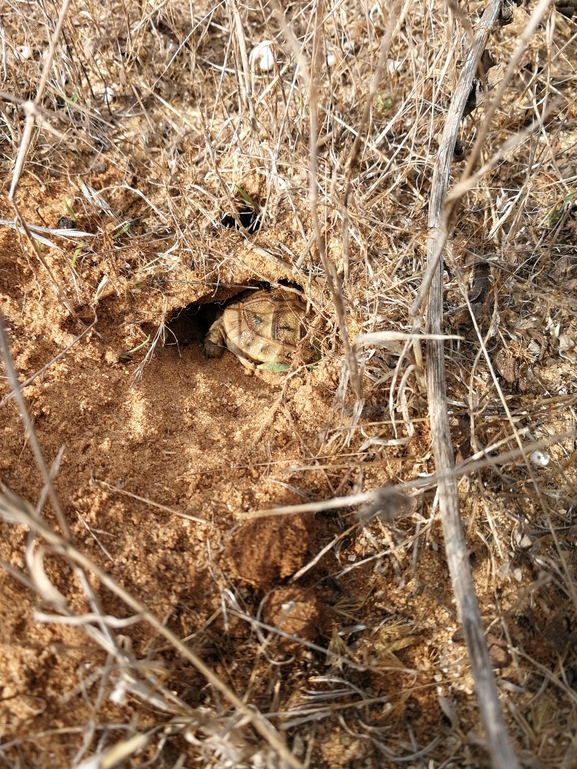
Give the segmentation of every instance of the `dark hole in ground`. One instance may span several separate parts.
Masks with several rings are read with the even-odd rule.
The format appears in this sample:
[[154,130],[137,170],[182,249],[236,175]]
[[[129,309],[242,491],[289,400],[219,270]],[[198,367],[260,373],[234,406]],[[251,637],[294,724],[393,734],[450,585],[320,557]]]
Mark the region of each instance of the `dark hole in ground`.
[[214,321],[219,310],[219,306],[215,303],[204,304],[192,303],[186,307],[178,310],[166,324],[166,340],[165,344],[169,346],[173,345],[186,346],[192,344],[202,344],[207,331]]
[[[259,229],[261,224],[259,214],[252,207],[246,206],[238,206],[238,218],[243,227],[251,234],[255,232]],[[232,214],[226,212],[221,219],[221,224],[225,227],[239,229],[238,222]]]
[[222,286],[214,292],[174,312],[172,316],[166,325],[166,345],[173,345],[186,346],[190,344],[202,344],[207,331],[216,319],[219,312],[231,301],[248,290],[269,287],[265,284],[252,285],[234,285]]

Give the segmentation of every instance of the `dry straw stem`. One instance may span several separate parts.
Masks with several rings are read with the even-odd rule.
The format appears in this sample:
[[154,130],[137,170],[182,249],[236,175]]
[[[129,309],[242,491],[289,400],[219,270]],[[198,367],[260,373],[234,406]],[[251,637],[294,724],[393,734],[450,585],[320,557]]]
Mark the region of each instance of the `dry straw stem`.
[[111,492],[126,496],[161,510],[197,523],[203,525],[210,527],[214,527],[214,523],[166,506],[147,498],[138,495],[121,488],[112,485],[102,480],[95,478],[94,482],[111,491]]
[[[469,564],[466,543],[459,511],[459,498],[456,480],[453,473],[454,461],[448,415],[443,342],[431,340],[427,348],[426,371],[429,411],[436,469],[440,477],[438,491],[447,560],[459,615],[468,649],[481,717],[486,733],[488,747],[494,767],[513,769],[518,765],[506,728],[496,686]],[[487,39],[501,11],[501,0],[492,0],[484,12],[473,48],[468,55],[449,110],[434,170],[428,222],[432,232],[427,247],[429,270],[433,271],[428,306],[428,329],[430,333],[441,333],[443,314],[443,280],[440,253],[447,236],[447,227],[440,229],[442,208],[449,181],[450,167],[460,122]]]
[[47,489],[63,533],[68,540],[70,536],[70,531],[63,511],[53,485],[51,474],[48,469],[24,399],[10,351],[4,318],[0,312],[0,350],[4,363],[5,370],[13,392],[18,404],[19,411],[32,447],[35,458],[42,475],[44,483]]
[[234,21],[236,36],[242,64],[242,72],[238,71],[238,79],[241,96],[245,110],[249,112],[251,126],[253,130],[256,128],[256,119],[254,111],[254,101],[252,95],[250,71],[246,41],[242,22],[236,0],[229,0],[229,4]]
[[14,209],[16,222],[20,225],[39,260],[47,272],[61,302],[74,315],[74,310],[61,288],[22,216],[16,201],[16,195],[17,189],[29,149],[34,127],[37,122],[52,133],[56,133],[42,116],[39,109],[40,103],[47,83],[55,53],[60,37],[70,2],[70,0],[64,0],[59,15],[51,41],[34,101],[25,102],[22,106],[26,115],[25,127],[21,141],[8,198]]
[[364,132],[368,123],[373,100],[378,90],[389,51],[393,40],[408,10],[411,0],[407,0],[400,17],[398,11],[400,3],[395,1],[389,13],[389,23],[387,32],[381,44],[379,59],[371,83],[353,145],[345,166],[345,172],[342,209],[343,217],[343,239],[342,246],[343,252],[342,259],[344,280],[348,280],[349,264],[349,228],[348,207],[351,188],[351,176],[357,166]]
[[361,378],[357,359],[350,342],[347,325],[345,302],[342,280],[332,259],[327,255],[318,210],[318,189],[317,182],[318,160],[317,156],[319,127],[319,96],[322,65],[322,49],[324,38],[324,1],[319,0],[315,3],[312,60],[308,60],[276,0],[271,1],[278,22],[298,62],[299,72],[309,87],[310,133],[310,161],[309,194],[314,233],[318,250],[325,273],[325,278],[333,299],[338,323],[353,390],[358,400],[362,400],[363,395]]
[[[239,517],[249,519],[315,512],[354,507],[358,505],[374,504],[383,493],[388,494],[394,493],[405,494],[412,490],[422,491],[432,489],[447,479],[455,479],[478,472],[487,468],[495,468],[524,459],[530,452],[561,444],[564,440],[577,438],[577,429],[549,436],[546,440],[532,441],[524,445],[522,449],[516,448],[494,456],[493,453],[504,445],[516,439],[516,435],[509,435],[471,456],[457,466],[450,469],[445,476],[438,473],[423,478],[421,477],[401,483],[379,488],[373,491],[357,493],[342,497],[334,497],[330,499],[296,505],[282,506],[239,514]],[[529,433],[529,427],[522,432]]]

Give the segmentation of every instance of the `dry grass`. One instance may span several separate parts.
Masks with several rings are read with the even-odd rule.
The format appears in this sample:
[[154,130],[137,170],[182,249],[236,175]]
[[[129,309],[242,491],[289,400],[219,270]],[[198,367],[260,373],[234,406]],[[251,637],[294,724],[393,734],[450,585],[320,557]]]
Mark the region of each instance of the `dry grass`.
[[[170,604],[161,575],[157,592],[145,597],[104,531],[67,518],[59,455],[43,465],[41,446],[22,459],[8,439],[0,468],[4,583],[16,598],[0,605],[11,620],[2,645],[5,669],[21,664],[24,627],[48,625],[60,692],[52,697],[39,672],[6,683],[1,696],[5,716],[0,755],[7,766],[155,766],[340,767],[383,766],[483,766],[489,761],[446,568],[424,382],[411,312],[425,273],[432,172],[447,112],[477,19],[476,2],[463,14],[432,0],[401,4],[257,5],[74,0],[68,6],[11,1],[0,18],[0,158],[3,229],[0,294],[20,372],[30,357],[23,395],[57,364],[57,331],[70,324],[64,360],[81,371],[83,346],[117,317],[134,390],[174,330],[174,316],[189,304],[226,300],[243,286],[288,281],[301,285],[311,304],[311,337],[320,351],[317,373],[295,366],[273,393],[253,447],[277,418],[300,440],[300,457],[246,454],[246,464],[225,470],[245,473],[241,496],[271,477],[292,504],[274,509],[271,554],[295,532],[312,539],[306,559],[273,563],[265,586],[232,553],[228,531],[247,518],[256,526],[259,505],[230,503],[228,517],[194,515],[209,543],[205,607]],[[467,189],[456,187],[491,100],[526,27],[529,10],[523,6],[489,37],[494,66],[474,111],[461,122],[459,141],[465,158],[453,158],[451,183],[462,197],[446,244],[443,303],[448,414],[468,555],[508,731],[521,765],[574,766],[577,759],[575,528],[576,499],[575,370],[577,259],[575,252],[577,25],[549,9],[510,74],[480,150],[480,172]],[[30,302],[46,317],[49,364],[22,348]],[[330,404],[318,418],[316,443],[302,432],[308,402],[289,399],[299,380]],[[0,418],[7,437],[18,432],[14,399],[26,413],[5,359]],[[190,505],[159,505],[147,489],[134,499],[186,516]],[[23,299],[12,290],[28,269],[37,293]],[[249,201],[259,209],[256,234],[241,216]],[[130,492],[108,483],[110,501]],[[85,528],[98,546],[84,549]],[[26,444],[41,417],[26,425]],[[21,599],[21,626],[13,615]]]

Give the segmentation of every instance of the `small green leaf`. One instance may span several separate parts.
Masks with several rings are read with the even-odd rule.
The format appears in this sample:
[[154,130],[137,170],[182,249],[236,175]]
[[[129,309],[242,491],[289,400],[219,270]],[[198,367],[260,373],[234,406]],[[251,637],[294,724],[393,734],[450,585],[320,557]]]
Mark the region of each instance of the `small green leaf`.
[[393,107],[394,103],[394,96],[391,92],[385,91],[381,91],[376,94],[375,100],[375,107],[378,113],[382,114],[388,111]]
[[130,350],[124,351],[117,356],[119,362],[126,364],[131,362],[133,354],[148,344],[150,339],[150,335],[149,334],[145,340],[142,343],[135,347]]
[[546,220],[549,227],[553,227],[558,223],[569,207],[573,204],[574,200],[577,195],[577,190],[574,190],[566,195],[560,202],[556,203],[549,213]]
[[128,351],[127,350],[128,354],[132,354],[136,352],[142,348],[147,345],[150,339],[150,333],[143,342],[137,346]]
[[256,368],[259,370],[262,370],[274,372],[284,372],[289,370],[290,366],[285,363],[281,363],[269,362],[265,363],[257,364]]
[[71,264],[72,268],[76,268],[75,267],[78,257],[82,251],[86,243],[82,242],[75,248],[71,262]]
[[76,223],[78,223],[78,220],[71,207],[66,198],[63,198],[63,202],[66,209],[71,219]]
[[248,205],[252,208],[254,212],[258,215],[260,209],[258,205],[251,197],[248,193],[237,184],[235,184],[236,189],[239,194]]
[[124,234],[130,229],[131,223],[130,221],[125,221],[120,227],[119,231],[111,237],[114,241],[115,240],[120,237]]

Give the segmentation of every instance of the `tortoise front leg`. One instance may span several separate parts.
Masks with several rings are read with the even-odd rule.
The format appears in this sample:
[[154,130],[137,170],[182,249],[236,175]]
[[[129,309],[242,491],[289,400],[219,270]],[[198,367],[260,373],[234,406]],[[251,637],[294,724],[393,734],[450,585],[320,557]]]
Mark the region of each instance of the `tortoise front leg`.
[[204,344],[204,352],[206,357],[213,358],[221,357],[224,349],[225,349],[225,334],[222,316],[214,322],[209,329],[205,337]]

